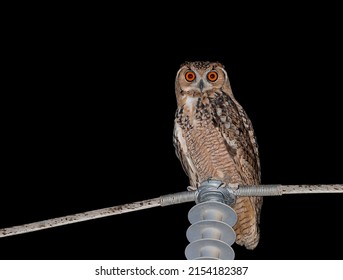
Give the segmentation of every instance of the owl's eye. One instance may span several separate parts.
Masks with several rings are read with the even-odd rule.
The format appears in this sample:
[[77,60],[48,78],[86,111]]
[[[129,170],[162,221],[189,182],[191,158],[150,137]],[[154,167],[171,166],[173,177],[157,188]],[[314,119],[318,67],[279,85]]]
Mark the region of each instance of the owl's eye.
[[211,82],[213,82],[217,80],[218,76],[217,72],[213,71],[210,71],[207,75],[207,79]]
[[185,74],[185,79],[189,82],[193,81],[195,78],[196,77],[194,72],[192,71],[187,71]]

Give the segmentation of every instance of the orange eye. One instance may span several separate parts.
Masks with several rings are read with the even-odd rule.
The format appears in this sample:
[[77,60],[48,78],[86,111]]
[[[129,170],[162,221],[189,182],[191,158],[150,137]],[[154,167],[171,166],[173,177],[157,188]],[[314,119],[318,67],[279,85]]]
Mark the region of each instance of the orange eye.
[[194,72],[192,71],[187,71],[185,74],[185,79],[189,82],[193,81],[195,78],[196,77]]
[[218,76],[217,72],[213,71],[210,71],[207,75],[207,79],[211,82],[213,82],[217,80]]

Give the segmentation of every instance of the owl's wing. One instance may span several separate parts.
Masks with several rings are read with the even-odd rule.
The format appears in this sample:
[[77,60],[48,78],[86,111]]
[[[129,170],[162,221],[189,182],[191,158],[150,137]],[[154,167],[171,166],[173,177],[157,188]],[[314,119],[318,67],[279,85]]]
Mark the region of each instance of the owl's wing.
[[194,165],[193,164],[189,155],[185,139],[184,138],[183,133],[181,128],[177,122],[175,122],[174,127],[173,139],[173,143],[175,148],[176,155],[178,158],[184,171],[189,178],[190,184],[191,184],[191,188],[189,189],[195,190],[197,187],[198,178],[197,177],[197,173]]
[[257,142],[256,137],[252,123],[250,119],[245,111],[241,105],[235,100],[234,101],[237,107],[238,112],[242,120],[242,123],[245,129],[244,128],[245,133],[244,138],[250,140],[247,140],[247,145],[249,148],[251,161],[252,163],[252,167],[257,175],[257,176],[256,180],[258,181],[253,183],[257,184],[261,182],[261,175],[260,164],[259,151]]
[[[224,104],[220,107],[222,114],[216,118],[216,125],[223,139],[229,154],[234,162],[241,179],[240,184],[255,185],[260,184],[260,163],[257,143],[254,131],[251,122],[246,113],[238,102],[231,98],[231,106],[225,107]],[[259,238],[259,229],[258,225],[260,221],[261,209],[263,202],[263,197],[237,197],[234,208],[238,215],[238,221],[234,228],[237,236],[236,243],[244,246],[249,249],[253,249],[257,246]]]
[[[216,124],[217,128],[220,132],[229,153],[236,164],[236,166],[240,168],[240,173],[244,184],[260,184],[260,164],[258,147],[253,127],[251,122],[247,114],[240,104],[236,100],[231,98],[231,105],[229,108],[222,105],[221,109],[222,115],[216,116]],[[229,116],[229,118],[223,118],[223,116]]]

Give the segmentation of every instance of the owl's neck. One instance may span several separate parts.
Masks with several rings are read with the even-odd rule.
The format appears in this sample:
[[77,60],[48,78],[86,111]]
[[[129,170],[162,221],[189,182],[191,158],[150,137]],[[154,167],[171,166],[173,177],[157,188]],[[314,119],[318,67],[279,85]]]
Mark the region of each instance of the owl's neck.
[[209,97],[206,94],[202,96],[186,96],[182,103],[178,108],[176,112],[176,120],[178,124],[184,127],[191,128],[195,126],[204,122],[212,121],[214,114],[214,107],[219,96],[217,95]]
[[187,96],[179,106],[176,112],[176,116],[175,121],[182,127],[190,129],[199,126],[206,124],[213,124],[214,126],[218,126],[220,122],[224,125],[229,126],[230,120],[229,115],[234,112],[238,110],[236,102],[227,94],[221,91],[218,92],[212,92],[208,94],[201,96]]

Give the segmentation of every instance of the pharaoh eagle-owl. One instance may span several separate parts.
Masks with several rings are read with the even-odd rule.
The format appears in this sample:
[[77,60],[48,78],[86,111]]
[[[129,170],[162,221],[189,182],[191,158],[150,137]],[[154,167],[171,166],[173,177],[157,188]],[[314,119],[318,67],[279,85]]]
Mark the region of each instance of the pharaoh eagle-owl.
[[[177,155],[190,181],[191,189],[196,189],[201,182],[210,178],[220,180],[226,183],[250,185],[260,184],[260,168],[259,153],[255,135],[251,122],[242,106],[238,102],[233,95],[227,73],[220,62],[196,61],[183,63],[176,75],[175,90],[177,102],[177,108],[175,118],[173,140]],[[262,197],[238,197],[232,207],[236,211],[238,218],[234,229],[236,233],[236,243],[250,249],[254,249],[259,241],[259,222],[262,203]]]

